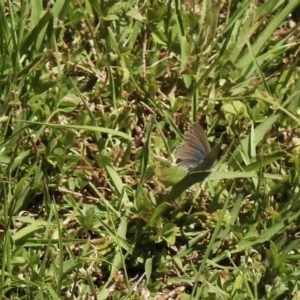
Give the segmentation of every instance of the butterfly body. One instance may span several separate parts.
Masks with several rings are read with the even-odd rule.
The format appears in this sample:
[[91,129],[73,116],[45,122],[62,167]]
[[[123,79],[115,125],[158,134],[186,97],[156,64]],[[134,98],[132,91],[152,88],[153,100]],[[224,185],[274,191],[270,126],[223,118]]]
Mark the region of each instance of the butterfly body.
[[199,165],[210,151],[211,149],[205,133],[201,125],[196,123],[191,126],[189,131],[186,135],[182,144],[177,148],[175,152],[175,156],[177,160],[177,164],[181,169],[189,170]]

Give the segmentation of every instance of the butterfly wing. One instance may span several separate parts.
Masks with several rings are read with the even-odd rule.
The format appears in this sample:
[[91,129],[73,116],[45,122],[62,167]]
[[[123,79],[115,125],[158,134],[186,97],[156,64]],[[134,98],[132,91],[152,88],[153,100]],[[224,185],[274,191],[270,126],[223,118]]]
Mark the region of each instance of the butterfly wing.
[[195,167],[201,163],[201,162],[210,150],[210,146],[205,133],[203,129],[200,124],[196,123],[191,126],[189,131],[186,135],[182,144],[176,149],[175,154],[177,161],[178,166],[184,169],[188,170]]

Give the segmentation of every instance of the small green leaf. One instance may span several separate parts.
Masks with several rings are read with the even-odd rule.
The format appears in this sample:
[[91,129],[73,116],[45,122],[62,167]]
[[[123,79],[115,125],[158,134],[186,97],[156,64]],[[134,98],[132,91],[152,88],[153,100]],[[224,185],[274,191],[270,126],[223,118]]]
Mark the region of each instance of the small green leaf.
[[143,22],[147,19],[136,9],[132,9],[125,14],[130,17],[139,21]]
[[153,257],[149,258],[147,258],[145,264],[145,270],[147,282],[147,285],[150,281],[151,283],[151,278],[153,266]]

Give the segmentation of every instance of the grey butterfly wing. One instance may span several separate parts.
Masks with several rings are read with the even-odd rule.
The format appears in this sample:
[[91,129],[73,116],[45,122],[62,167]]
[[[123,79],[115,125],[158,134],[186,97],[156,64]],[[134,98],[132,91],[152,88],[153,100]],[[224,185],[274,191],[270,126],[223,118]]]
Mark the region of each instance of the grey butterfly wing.
[[188,170],[195,167],[200,164],[210,150],[210,146],[205,133],[203,129],[200,124],[196,123],[191,126],[189,131],[186,135],[182,144],[176,149],[175,154],[177,161],[178,166],[183,169]]

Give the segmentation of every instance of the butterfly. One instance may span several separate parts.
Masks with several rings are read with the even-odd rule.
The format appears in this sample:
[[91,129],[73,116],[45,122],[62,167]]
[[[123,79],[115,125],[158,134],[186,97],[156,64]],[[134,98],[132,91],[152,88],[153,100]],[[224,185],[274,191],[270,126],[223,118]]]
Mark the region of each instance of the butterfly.
[[185,135],[183,143],[175,150],[175,157],[177,161],[177,165],[182,169],[187,170],[194,168],[199,165],[210,151],[211,149],[206,135],[201,125],[195,122],[190,128],[187,134]]

